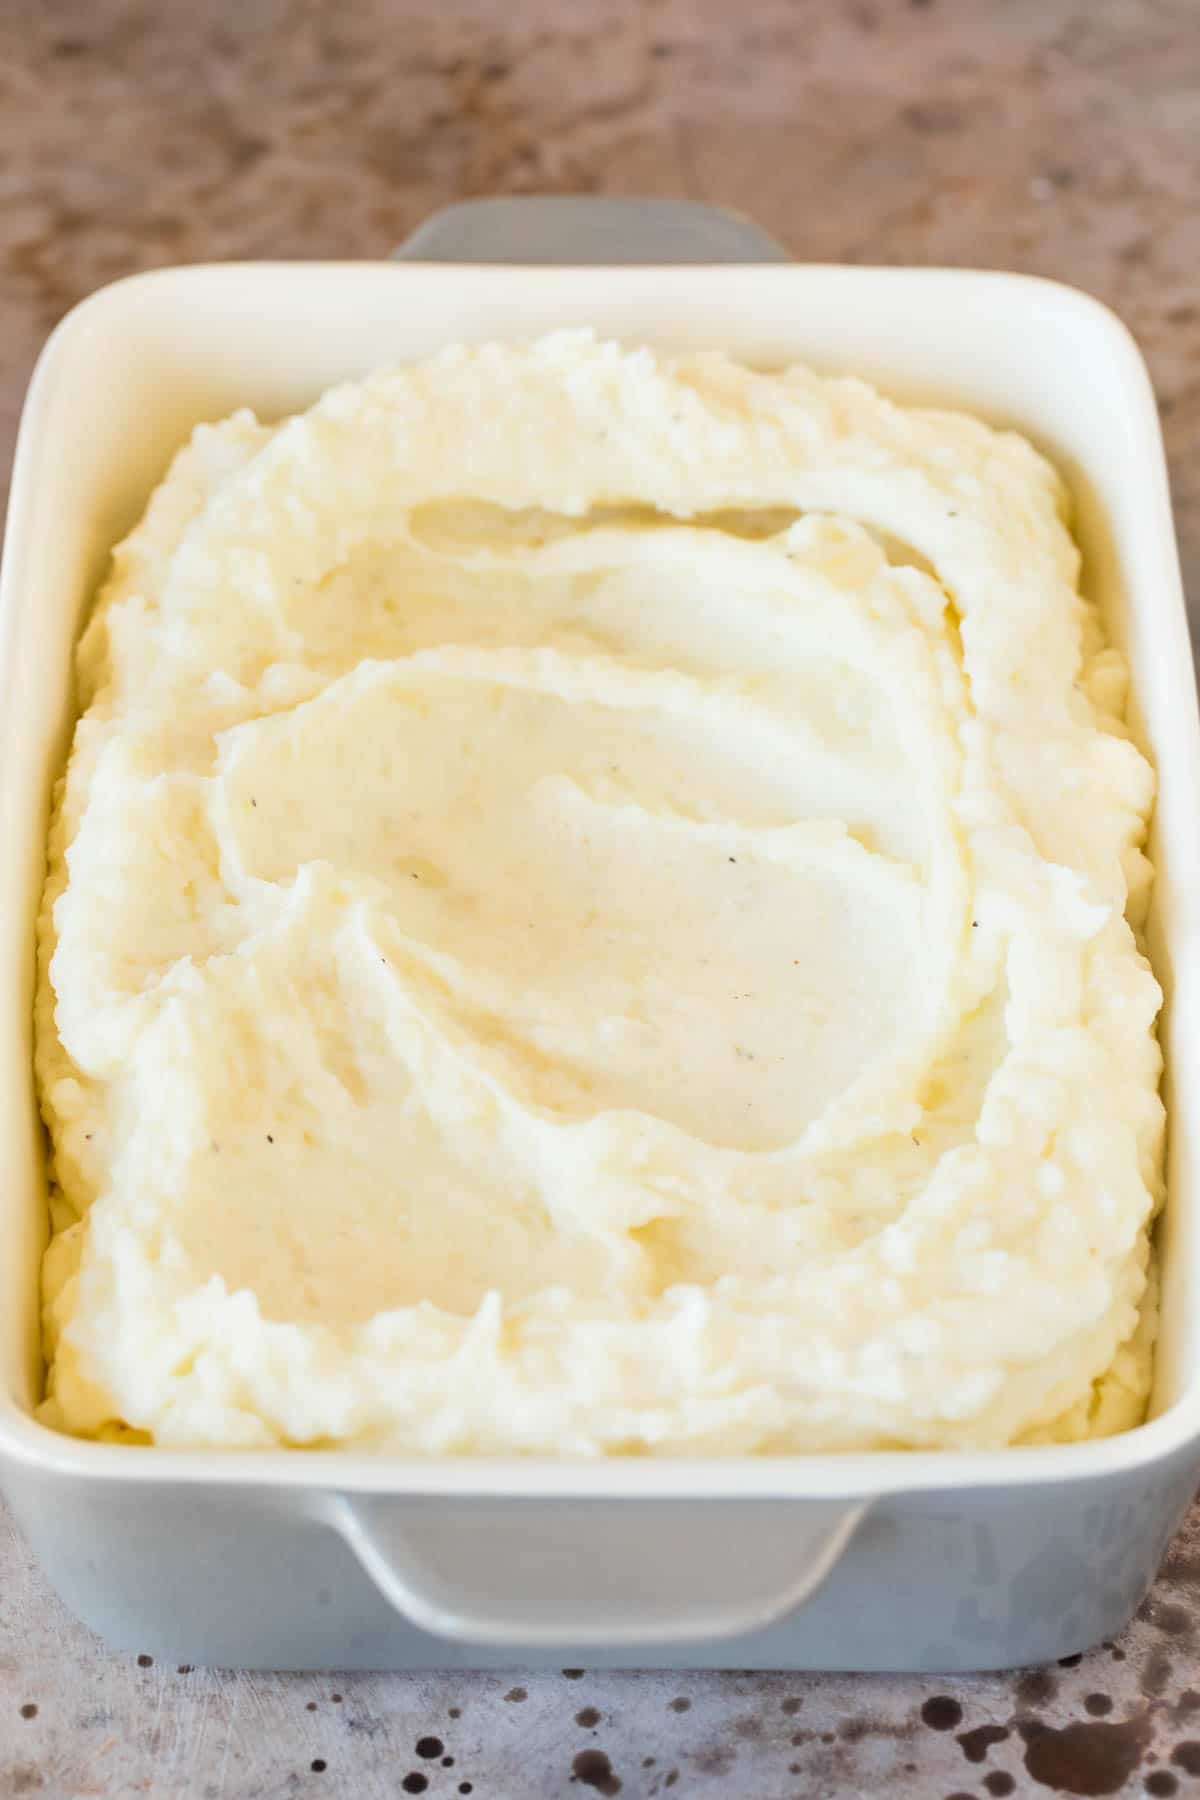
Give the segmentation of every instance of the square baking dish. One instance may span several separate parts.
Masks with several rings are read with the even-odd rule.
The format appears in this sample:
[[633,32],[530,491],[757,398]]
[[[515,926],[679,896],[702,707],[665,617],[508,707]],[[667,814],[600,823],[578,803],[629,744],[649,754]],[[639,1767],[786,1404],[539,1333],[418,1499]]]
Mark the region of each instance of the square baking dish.
[[[1011,1666],[1069,1654],[1119,1630],[1143,1596],[1200,1470],[1200,727],[1160,432],[1145,365],[1123,325],[1095,300],[1054,283],[1000,273],[720,262],[772,253],[734,220],[634,203],[543,203],[542,223],[512,202],[452,211],[449,227],[417,236],[425,262],[184,267],[122,280],[81,304],[55,331],[35,372],[22,421],[0,589],[0,1159],[0,1484],[53,1582],[76,1613],[111,1642],[180,1660],[271,1667],[478,1667],[511,1664],[949,1670]],[[180,1452],[73,1441],[39,1425],[38,1266],[45,1239],[45,1157],[32,1083],[33,922],[43,877],[48,801],[73,725],[72,646],[105,561],[194,424],[248,404],[267,418],[307,406],[332,382],[463,339],[525,337],[568,324],[667,347],[719,347],[763,367],[799,360],[864,376],[898,398],[963,407],[1026,432],[1059,463],[1074,492],[1086,580],[1132,670],[1134,731],[1160,773],[1150,852],[1158,870],[1148,940],[1167,998],[1168,1206],[1158,1235],[1163,1262],[1162,1325],[1150,1421],[1109,1441],[996,1451],[687,1460],[413,1459],[342,1452]],[[628,266],[580,266],[569,245],[548,265],[543,226],[613,240]],[[517,221],[509,265],[464,259]],[[646,233],[680,262],[636,267]]]

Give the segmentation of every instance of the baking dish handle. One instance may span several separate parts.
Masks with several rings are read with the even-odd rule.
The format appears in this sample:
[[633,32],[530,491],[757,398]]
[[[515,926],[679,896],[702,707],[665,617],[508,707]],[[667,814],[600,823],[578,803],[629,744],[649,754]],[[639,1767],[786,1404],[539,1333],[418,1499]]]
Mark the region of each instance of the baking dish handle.
[[463,202],[438,211],[425,220],[393,254],[396,259],[435,262],[583,265],[648,265],[782,262],[789,260],[787,252],[755,224],[733,212],[692,201],[630,197],[546,195],[501,197]]
[[407,1622],[440,1639],[519,1650],[679,1645],[735,1637],[774,1625],[803,1604],[833,1570],[867,1511],[870,1502],[561,1500],[527,1497],[483,1502],[335,1495],[326,1515],[385,1599]]

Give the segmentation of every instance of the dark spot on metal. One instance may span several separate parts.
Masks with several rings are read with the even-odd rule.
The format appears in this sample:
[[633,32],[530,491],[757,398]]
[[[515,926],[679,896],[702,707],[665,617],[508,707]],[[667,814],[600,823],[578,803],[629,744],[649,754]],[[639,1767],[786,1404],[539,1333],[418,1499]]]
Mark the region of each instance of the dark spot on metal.
[[0,1772],[6,1784],[3,1790],[7,1800],[9,1796],[19,1796],[42,1789],[45,1785],[45,1778],[37,1768],[30,1764],[16,1764]]
[[836,1738],[834,1732],[822,1732],[820,1735],[820,1741],[824,1744],[831,1744],[835,1742]]
[[314,1713],[317,1709],[317,1702],[311,1699],[306,1705],[306,1710]]
[[608,1756],[598,1749],[588,1749],[578,1753],[572,1762],[573,1778],[582,1784],[606,1796],[614,1796],[621,1791],[622,1783],[613,1770]]
[[1170,1656],[1164,1648],[1158,1648],[1149,1654],[1142,1670],[1140,1684],[1142,1693],[1149,1698],[1156,1698],[1161,1696],[1170,1682],[1172,1670]]
[[783,1699],[781,1707],[782,1712],[787,1716],[792,1716],[799,1712],[803,1704],[803,1698],[794,1696]]
[[1156,1797],[1156,1800],[1165,1800],[1178,1792],[1178,1779],[1167,1770],[1156,1770],[1147,1775],[1144,1785],[1146,1794]]
[[1018,1728],[1026,1745],[1025,1768],[1034,1781],[1069,1795],[1096,1796],[1117,1794],[1132,1776],[1141,1761],[1149,1739],[1150,1723],[1148,1711],[1121,1723],[1078,1721],[1058,1730],[1040,1721],[1024,1721]]
[[144,1668],[150,1668],[153,1664],[153,1659],[149,1654],[142,1653],[137,1656],[137,1666]]
[[1080,1665],[1083,1659],[1082,1653],[1075,1653],[1058,1659],[1058,1666],[1064,1668],[1074,1668]]
[[921,1718],[925,1725],[934,1730],[941,1731],[949,1731],[954,1729],[962,1722],[963,1711],[959,1702],[950,1696],[938,1695],[927,1699],[921,1709]]
[[1016,1699],[1019,1705],[1036,1709],[1050,1703],[1057,1696],[1058,1686],[1056,1679],[1046,1670],[1037,1669],[1030,1671],[1019,1678],[1014,1689]]
[[441,1739],[432,1735],[426,1735],[417,1740],[415,1746],[416,1754],[426,1760],[435,1760],[444,1754],[445,1747]]
[[1186,1740],[1176,1745],[1171,1754],[1171,1762],[1192,1776],[1200,1776],[1200,1742],[1193,1740]]
[[1012,1794],[1016,1785],[1014,1777],[1006,1771],[997,1770],[989,1772],[984,1778],[983,1784],[989,1794],[1000,1800],[1004,1797]]
[[453,1767],[456,1759],[451,1755],[446,1755],[441,1758],[441,1767]]
[[451,1706],[448,1710],[448,1716],[452,1719],[457,1719],[461,1717],[461,1708]]
[[325,1771],[327,1767],[326,1760],[319,1758],[315,1758],[310,1765],[311,1771],[315,1773],[321,1773]]
[[403,1778],[401,1785],[404,1792],[411,1794],[419,1794],[424,1792],[428,1786],[428,1777],[420,1771],[412,1771]]
[[718,1776],[726,1774],[736,1759],[736,1753],[732,1747],[721,1744],[716,1744],[696,1754],[694,1758],[695,1767],[702,1773]]
[[590,1706],[582,1709],[575,1715],[576,1724],[586,1729],[594,1728],[600,1722],[602,1715],[595,1707]]
[[669,1709],[680,1714],[685,1713],[691,1709],[691,1700],[685,1696],[679,1696],[669,1701]]
[[991,1747],[1006,1740],[1010,1736],[1008,1727],[986,1724],[970,1730],[960,1735],[957,1740],[967,1760],[972,1763],[983,1763]]
[[642,1768],[647,1769],[655,1766],[656,1758],[652,1755],[647,1755],[642,1760]]
[[563,1669],[561,1672],[564,1677],[569,1680],[581,1680],[586,1672],[582,1669]]
[[[509,1703],[522,1703],[528,1699],[527,1690],[522,1686],[514,1686],[504,1696],[504,1700]],[[452,1712],[451,1716],[458,1716]]]
[[177,1665],[177,1673],[180,1675],[187,1675],[193,1672],[193,1665],[185,1664]]
[[1103,1717],[1111,1713],[1113,1705],[1111,1698],[1106,1694],[1099,1692],[1094,1692],[1085,1696],[1084,1703],[1085,1710],[1094,1717]]
[[887,1721],[866,1717],[846,1719],[838,1728],[840,1737],[848,1743],[858,1743],[868,1737],[901,1738],[911,1735],[911,1726],[900,1725]]
[[341,1694],[336,1692],[331,1694],[330,1698],[332,1704],[342,1704],[343,1698]]
[[667,1774],[664,1781],[664,1787],[668,1789],[673,1787],[677,1782],[679,1778],[679,1772],[677,1768],[672,1768]]
[[1151,1622],[1157,1629],[1170,1636],[1189,1636],[1193,1628],[1191,1614],[1183,1606],[1156,1602],[1151,1611]]
[[473,1784],[469,1781],[462,1781],[458,1787],[458,1792],[463,1795],[469,1795],[473,1790]]
[[31,1720],[38,1715],[38,1707],[36,1703],[28,1702],[21,1705],[20,1710],[20,1716],[26,1720]]

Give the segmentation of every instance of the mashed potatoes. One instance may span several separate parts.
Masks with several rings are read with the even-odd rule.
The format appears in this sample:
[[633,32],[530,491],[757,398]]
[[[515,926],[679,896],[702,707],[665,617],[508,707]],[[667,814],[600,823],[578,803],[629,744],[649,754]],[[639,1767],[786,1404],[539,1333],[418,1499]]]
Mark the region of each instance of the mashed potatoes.
[[56,813],[42,929],[37,1065],[53,1146],[54,1234],[45,1267],[50,1422],[77,1434],[143,1434],[164,1445],[362,1444],[421,1452],[720,1452],[985,1445],[1115,1430],[1140,1416],[1148,1380],[1147,1228],[1160,1193],[1159,991],[1130,929],[1145,896],[1152,773],[1121,727],[1124,670],[1080,596],[1060,481],[1024,440],[953,414],[896,408],[856,381],[753,373],[716,354],[672,359],[563,333],[531,346],[461,349],[339,389],[278,428],[244,414],[196,432],[123,546],[80,647],[83,714]]

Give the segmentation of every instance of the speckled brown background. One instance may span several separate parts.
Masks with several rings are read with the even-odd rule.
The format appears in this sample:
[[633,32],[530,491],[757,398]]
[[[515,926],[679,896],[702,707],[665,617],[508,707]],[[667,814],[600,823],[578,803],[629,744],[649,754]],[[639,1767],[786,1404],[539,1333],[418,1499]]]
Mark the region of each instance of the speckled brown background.
[[[800,258],[1012,267],[1063,278],[1097,292],[1127,319],[1147,351],[1163,409],[1186,573],[1200,590],[1200,0],[523,0],[211,0],[0,0],[0,483],[5,481],[21,395],[40,341],[72,302],[116,275],[169,262],[237,257],[378,256],[446,200],[495,192],[640,192],[715,200],[750,212]],[[1174,1548],[1152,1599],[1123,1639],[1066,1668],[957,1681],[721,1675],[263,1677],[157,1667],[146,1658],[109,1656],[62,1612],[9,1523],[0,1514],[0,1796],[152,1796],[157,1800],[323,1795],[538,1800],[593,1792],[633,1800],[888,1795],[898,1800],[1001,1800],[1008,1794],[1200,1795],[1200,1515]]]

